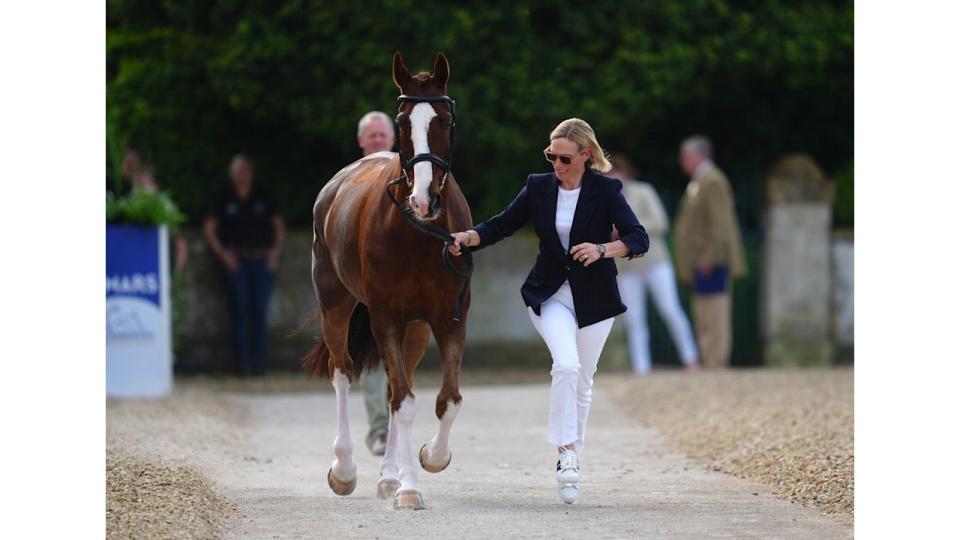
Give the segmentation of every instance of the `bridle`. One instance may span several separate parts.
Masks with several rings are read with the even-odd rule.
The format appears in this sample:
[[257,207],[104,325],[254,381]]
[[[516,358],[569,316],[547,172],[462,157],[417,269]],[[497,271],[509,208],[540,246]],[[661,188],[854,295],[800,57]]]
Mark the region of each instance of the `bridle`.
[[[440,167],[444,172],[440,182],[437,197],[438,207],[442,205],[441,194],[452,166],[455,137],[455,101],[448,96],[416,96],[400,95],[397,99],[398,103],[428,103],[443,102],[449,104],[451,115],[449,155],[447,161],[432,153],[415,154],[408,163],[405,159],[401,150],[399,154],[401,166],[401,176],[389,182],[386,188],[387,195],[400,211],[408,225],[422,233],[440,240],[444,243],[442,250],[442,257],[446,268],[463,281],[454,309],[453,321],[459,323],[462,316],[462,309],[468,284],[474,269],[472,255],[469,250],[463,250],[462,255],[467,268],[464,272],[459,271],[452,263],[447,247],[454,242],[454,238],[446,231],[434,225],[421,223],[413,216],[410,208],[402,205],[390,188],[403,182],[412,190],[413,183],[406,171],[419,162],[428,161]],[[396,133],[400,132],[399,127],[394,120]]]
[[[455,145],[456,124],[455,109],[455,101],[447,95],[435,96],[410,96],[403,94],[397,98],[398,103],[447,103],[450,107],[451,118],[450,127],[450,139],[448,160],[446,160],[432,153],[415,154],[408,163],[404,157],[401,150],[400,154],[402,177],[406,182],[408,187],[412,189],[412,181],[408,175],[407,170],[412,168],[416,163],[428,161],[440,167],[444,172],[439,185],[439,191],[443,190],[453,162],[453,152]],[[399,127],[394,120],[396,134],[400,132]]]

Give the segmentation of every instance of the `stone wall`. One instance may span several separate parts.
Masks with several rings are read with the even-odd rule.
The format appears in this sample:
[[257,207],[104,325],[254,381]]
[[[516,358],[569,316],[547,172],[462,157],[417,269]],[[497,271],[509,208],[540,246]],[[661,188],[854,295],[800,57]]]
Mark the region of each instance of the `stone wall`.
[[[815,357],[819,362],[822,354],[829,354],[830,342],[849,348],[851,357],[853,339],[853,235],[834,236],[833,241],[822,210],[795,208],[769,214],[763,275],[766,296],[759,307],[766,338],[791,328],[802,335],[826,336],[827,353],[818,353],[824,347],[819,336],[813,353],[803,353],[806,358]],[[528,367],[547,370],[551,364],[545,347],[529,321],[519,290],[533,262],[538,242],[532,232],[521,231],[509,239],[475,254],[476,267],[472,285],[472,304],[467,321],[467,347],[464,355],[464,368]],[[221,265],[211,254],[198,229],[183,231],[190,248],[190,258],[185,272],[178,277],[175,293],[175,346],[178,372],[216,372],[229,370],[232,354],[229,339],[229,326]],[[298,359],[310,346],[320,326],[315,320],[300,335],[290,336],[316,305],[310,277],[310,230],[290,230],[269,311],[270,342],[268,366],[272,369],[297,370]],[[602,353],[601,371],[628,369],[627,349],[621,316]],[[769,365],[793,358],[797,347],[789,342],[780,340],[780,348],[765,346],[765,357]],[[819,231],[814,237],[796,234],[796,229],[790,224],[805,223]],[[438,362],[433,343],[422,364],[426,368],[436,367]],[[797,252],[777,264],[766,257],[778,258],[777,253]]]

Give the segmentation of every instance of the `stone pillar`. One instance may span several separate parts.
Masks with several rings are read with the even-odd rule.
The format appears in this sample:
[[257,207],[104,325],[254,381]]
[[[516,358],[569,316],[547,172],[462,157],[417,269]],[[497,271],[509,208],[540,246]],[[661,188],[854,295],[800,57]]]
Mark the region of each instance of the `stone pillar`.
[[773,366],[825,366],[830,364],[833,354],[831,323],[831,232],[833,187],[813,160],[807,155],[792,155],[782,159],[772,168],[767,181],[767,207],[765,213],[765,239],[762,264],[761,323],[764,341],[765,364]]
[[854,243],[852,231],[834,232],[832,250],[833,289],[833,335],[835,343],[840,347],[840,351],[851,353],[849,360],[852,361],[852,349],[854,345]]

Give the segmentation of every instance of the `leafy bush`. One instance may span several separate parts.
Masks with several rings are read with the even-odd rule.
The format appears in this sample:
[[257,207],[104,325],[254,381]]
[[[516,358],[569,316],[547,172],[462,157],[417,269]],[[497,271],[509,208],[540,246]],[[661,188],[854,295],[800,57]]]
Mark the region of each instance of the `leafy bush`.
[[127,196],[115,199],[112,194],[107,196],[106,211],[107,222],[115,224],[158,225],[168,225],[172,230],[185,221],[186,217],[177,207],[168,194],[161,191],[150,191],[134,190]]

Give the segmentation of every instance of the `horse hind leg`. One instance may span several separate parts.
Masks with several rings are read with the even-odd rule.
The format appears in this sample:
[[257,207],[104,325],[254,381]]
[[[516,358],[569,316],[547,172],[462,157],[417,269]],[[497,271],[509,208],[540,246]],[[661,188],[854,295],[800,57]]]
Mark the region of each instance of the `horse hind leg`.
[[335,309],[324,311],[322,320],[323,336],[331,355],[331,380],[336,392],[337,406],[337,435],[334,441],[334,451],[335,457],[327,476],[329,486],[337,495],[346,496],[353,492],[357,484],[356,466],[352,459],[353,443],[350,435],[348,406],[350,383],[353,373],[353,367],[346,350],[349,321],[356,302],[347,302],[340,305]]
[[436,414],[440,422],[438,433],[427,443],[422,446],[419,453],[420,464],[427,472],[436,473],[446,470],[452,459],[452,453],[449,446],[450,431],[459,411],[462,398],[459,392],[459,373],[463,352],[464,328],[462,324],[450,325],[445,329],[435,333],[438,344],[443,372],[442,385],[437,397]]

